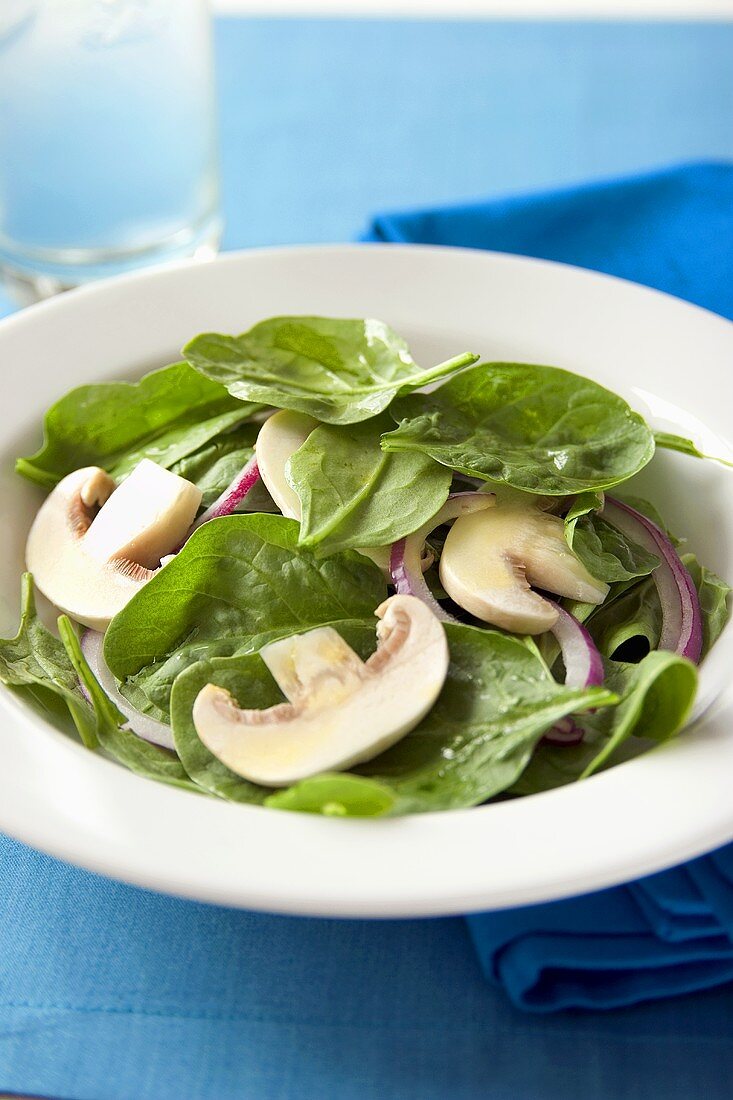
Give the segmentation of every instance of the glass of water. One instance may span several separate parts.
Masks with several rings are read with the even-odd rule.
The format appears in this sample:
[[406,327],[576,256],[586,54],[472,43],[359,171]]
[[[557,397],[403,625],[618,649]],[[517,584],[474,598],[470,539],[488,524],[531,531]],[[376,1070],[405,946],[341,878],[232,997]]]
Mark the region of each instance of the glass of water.
[[214,114],[210,17],[206,0],[0,0],[0,269],[17,296],[30,300],[94,279],[155,263],[214,253],[221,234]]

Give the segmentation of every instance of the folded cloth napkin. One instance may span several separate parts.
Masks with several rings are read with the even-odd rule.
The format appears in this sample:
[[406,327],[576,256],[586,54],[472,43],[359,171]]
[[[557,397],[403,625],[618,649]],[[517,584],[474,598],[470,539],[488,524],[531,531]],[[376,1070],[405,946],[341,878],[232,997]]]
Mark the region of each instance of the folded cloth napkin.
[[[733,844],[709,856],[636,883],[569,900],[466,918],[486,977],[502,986],[513,1002],[521,1008],[546,1012],[567,1007],[611,1008],[697,990],[733,980]],[[515,253],[575,264],[636,281],[679,296],[733,319],[733,165],[701,162],[639,176],[531,196],[377,217],[366,234],[366,240],[467,246]]]
[[643,175],[531,195],[375,217],[364,240],[474,247],[537,257],[573,264],[636,281],[678,296],[733,319],[733,164],[712,162],[686,165]]

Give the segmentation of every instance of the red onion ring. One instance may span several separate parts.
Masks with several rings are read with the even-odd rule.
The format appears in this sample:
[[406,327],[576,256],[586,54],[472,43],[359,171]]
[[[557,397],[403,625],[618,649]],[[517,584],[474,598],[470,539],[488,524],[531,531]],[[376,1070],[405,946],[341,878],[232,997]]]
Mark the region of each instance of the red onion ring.
[[103,647],[104,633],[86,629],[81,638],[81,648],[87,662],[102,688],[118,709],[128,720],[125,727],[142,739],[167,749],[175,750],[172,730],[170,726],[137,711],[119,691],[115,678],[105,661],[103,655]]
[[558,617],[551,631],[559,644],[565,668],[565,682],[567,686],[583,688],[602,685],[604,678],[604,670],[601,656],[589,632],[577,619],[553,601],[548,600],[558,612]]
[[256,458],[254,454],[221,494],[191,526],[188,537],[201,526],[210,520],[229,515],[235,511],[259,479],[259,472]]
[[[557,609],[558,617],[551,631],[559,645],[565,669],[565,685],[572,687],[583,688],[602,685],[604,678],[604,670],[601,656],[592,638],[586,628],[573,616],[553,601],[548,601]],[[566,746],[579,744],[584,738],[584,730],[574,722],[572,716],[568,716],[555,724],[544,736],[544,740],[550,744]]]
[[658,649],[675,652],[695,663],[699,663],[703,642],[701,612],[698,595],[691,577],[668,537],[657,525],[630,506],[616,499],[607,496],[601,514],[606,521],[650,552],[661,558],[660,564],[651,574],[656,586],[662,609],[662,630]]
[[392,582],[398,593],[412,595],[422,600],[441,621],[458,622],[456,618],[444,610],[432,594],[422,575],[421,560],[425,538],[437,527],[464,514],[491,506],[495,499],[493,494],[469,491],[450,495],[440,510],[418,530],[393,544],[390,559],[390,571]]
[[570,746],[579,744],[583,741],[584,735],[583,729],[574,722],[572,717],[568,716],[558,721],[543,737],[543,741],[549,744],[561,746]]

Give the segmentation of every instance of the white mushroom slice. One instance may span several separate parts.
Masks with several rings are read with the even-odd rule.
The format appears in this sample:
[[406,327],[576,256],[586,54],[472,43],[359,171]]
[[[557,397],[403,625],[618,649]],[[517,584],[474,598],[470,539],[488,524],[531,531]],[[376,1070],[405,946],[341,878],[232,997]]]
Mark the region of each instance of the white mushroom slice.
[[200,739],[215,756],[235,773],[264,786],[285,786],[323,771],[344,769],[377,756],[414,728],[434,705],[447,675],[449,656],[444,627],[421,601],[408,595],[394,595],[376,610],[378,648],[364,663],[332,627],[323,627],[267,645],[259,652],[288,701],[264,710],[240,709],[227,691],[210,683],[200,691],[193,706],[193,720]]
[[272,498],[285,517],[301,520],[301,506],[299,498],[288,482],[285,473],[287,463],[291,456],[300,448],[319,422],[308,415],[288,410],[282,410],[269,417],[259,431],[255,446],[258,469],[261,477]]
[[531,584],[559,595],[594,604],[601,604],[608,592],[608,586],[594,578],[566,543],[563,520],[534,506],[498,503],[496,507],[462,516],[456,520],[445,541],[439,568],[441,583],[454,601],[479,619],[513,632],[529,634],[543,633],[554,625],[558,614],[552,604],[530,588]]
[[[300,499],[287,480],[286,469],[289,459],[303,444],[320,422],[306,414],[283,409],[269,417],[259,431],[255,446],[259,474],[272,498],[284,516],[300,520],[302,513]],[[360,548],[360,552],[372,559],[389,580],[391,546]],[[432,558],[422,568],[429,568]]]
[[202,493],[195,485],[147,459],[143,459],[111,495],[92,522],[84,537],[84,552],[100,562],[116,559],[126,559],[148,568],[157,568],[161,559],[182,541],[200,505]]
[[26,547],[26,563],[38,587],[56,607],[91,629],[104,631],[112,618],[150,578],[163,557],[180,546],[199,507],[202,495],[195,485],[144,459],[117,489],[114,480],[99,467],[87,467],[70,474],[59,483],[43,503],[30,530]]

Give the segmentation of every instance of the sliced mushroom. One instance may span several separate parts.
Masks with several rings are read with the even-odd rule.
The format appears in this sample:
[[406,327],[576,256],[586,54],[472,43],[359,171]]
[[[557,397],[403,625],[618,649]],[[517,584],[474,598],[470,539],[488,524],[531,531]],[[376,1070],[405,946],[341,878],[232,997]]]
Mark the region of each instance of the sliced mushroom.
[[496,507],[457,518],[446,539],[439,566],[441,583],[454,601],[479,619],[513,632],[529,634],[540,634],[554,626],[558,613],[552,604],[531,589],[531,584],[558,595],[594,604],[604,602],[609,586],[594,579],[566,542],[562,519],[541,510],[533,503],[527,505],[498,502]]
[[301,506],[299,498],[287,480],[285,472],[288,460],[300,448],[319,422],[308,415],[288,410],[282,410],[269,417],[259,431],[255,446],[257,462],[260,476],[274,501],[285,517],[301,520]]
[[412,596],[394,595],[376,609],[378,649],[364,663],[332,627],[323,627],[271,643],[259,653],[288,701],[264,710],[240,709],[228,691],[210,683],[200,691],[193,705],[193,720],[200,739],[215,756],[235,773],[264,786],[284,786],[326,770],[342,770],[377,756],[414,728],[436,702],[447,673],[449,656],[444,627],[421,601]]
[[[269,417],[260,429],[255,446],[258,467],[261,478],[274,501],[284,516],[300,520],[302,513],[300,499],[287,480],[286,469],[289,459],[303,444],[319,422],[308,415],[288,410],[282,410]],[[360,548],[359,552],[370,558],[389,579],[391,546]],[[422,567],[427,570],[432,560],[431,556]]]
[[105,471],[97,467],[82,468],[62,479],[42,505],[31,528],[26,545],[26,563],[38,587],[52,603],[79,622],[95,630],[105,630],[112,618],[151,577],[163,558],[181,543],[200,505],[201,493],[196,486],[145,458],[118,487]]

